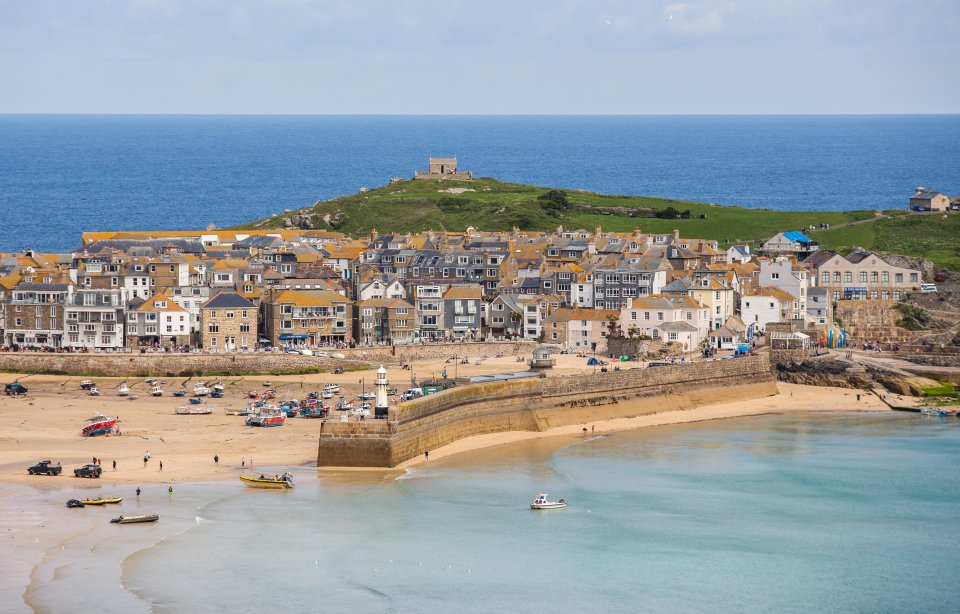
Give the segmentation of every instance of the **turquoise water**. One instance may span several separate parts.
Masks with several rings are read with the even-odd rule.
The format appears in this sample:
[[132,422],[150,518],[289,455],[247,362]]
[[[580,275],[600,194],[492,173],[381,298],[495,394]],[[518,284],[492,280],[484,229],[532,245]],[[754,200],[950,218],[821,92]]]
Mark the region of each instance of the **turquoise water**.
[[[200,508],[198,526],[128,558],[123,567],[123,584],[159,612],[204,611],[508,612],[534,608],[560,612],[681,611],[956,612],[960,607],[960,529],[956,528],[960,504],[960,421],[908,415],[838,413],[812,416],[770,416],[647,429],[588,439],[544,440],[497,447],[423,465],[406,474],[322,474],[320,478],[300,477],[297,489],[287,492],[257,491],[226,484],[211,486],[217,499]],[[541,489],[571,504],[565,511],[533,512],[526,506]]]

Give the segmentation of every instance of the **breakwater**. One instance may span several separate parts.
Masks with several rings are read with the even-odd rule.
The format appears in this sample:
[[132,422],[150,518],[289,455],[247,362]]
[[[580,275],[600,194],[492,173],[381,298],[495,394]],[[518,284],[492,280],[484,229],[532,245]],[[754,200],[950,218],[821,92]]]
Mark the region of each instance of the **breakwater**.
[[371,366],[377,364],[395,365],[455,356],[470,357],[505,355],[530,355],[537,344],[530,342],[481,342],[423,345],[389,346],[335,350],[326,350],[328,356],[324,357],[277,353],[233,353],[211,354],[147,353],[62,353],[10,352],[0,353],[0,372],[17,373],[42,373],[72,375],[149,377],[202,376],[259,374],[276,375],[331,371],[339,367],[345,368]]
[[466,437],[506,431],[541,431],[560,426],[631,417],[668,411],[688,409],[709,403],[742,400],[776,394],[776,379],[767,356],[662,367],[463,386],[391,407],[386,421],[324,422],[318,444],[318,466],[393,467],[407,460]]

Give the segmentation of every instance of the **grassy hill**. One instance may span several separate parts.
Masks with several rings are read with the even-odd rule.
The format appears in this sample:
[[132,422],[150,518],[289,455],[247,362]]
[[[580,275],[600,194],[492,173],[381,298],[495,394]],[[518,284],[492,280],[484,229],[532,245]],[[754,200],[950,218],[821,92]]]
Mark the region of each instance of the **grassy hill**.
[[[472,181],[401,181],[365,192],[320,202],[312,206],[244,225],[238,228],[282,228],[291,216],[308,216],[312,228],[337,231],[358,237],[375,227],[381,234],[435,230],[461,231],[470,225],[481,230],[509,230],[515,226],[525,230],[553,230],[562,225],[565,229],[592,229],[597,226],[615,231],[669,232],[678,228],[683,236],[717,239],[723,245],[761,241],[780,231],[830,224],[831,230],[812,233],[826,247],[846,248],[858,246],[932,258],[940,266],[960,269],[958,216],[953,215],[941,226],[931,217],[910,215],[905,211],[882,212],[903,218],[882,220],[875,211],[777,211],[636,196],[607,195],[575,190],[563,190],[566,198],[542,199],[552,188],[502,182],[484,177]],[[649,217],[658,213],[665,215],[670,208],[690,215],[685,219]],[[905,223],[906,232],[896,230]]]

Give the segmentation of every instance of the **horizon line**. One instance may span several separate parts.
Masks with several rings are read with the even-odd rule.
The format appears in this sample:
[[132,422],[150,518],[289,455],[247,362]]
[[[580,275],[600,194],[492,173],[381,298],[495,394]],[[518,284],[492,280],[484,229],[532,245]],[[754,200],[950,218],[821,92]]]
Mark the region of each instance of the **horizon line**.
[[103,117],[107,116],[154,117],[298,117],[919,117],[949,117],[960,116],[960,111],[952,112],[867,113],[824,112],[798,113],[608,113],[257,113],[235,112],[0,112],[0,116],[50,116]]

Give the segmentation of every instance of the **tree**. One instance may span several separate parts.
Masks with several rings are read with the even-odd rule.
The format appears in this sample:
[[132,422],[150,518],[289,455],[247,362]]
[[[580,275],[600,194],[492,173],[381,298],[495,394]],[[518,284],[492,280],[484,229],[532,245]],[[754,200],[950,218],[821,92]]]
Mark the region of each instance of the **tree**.
[[559,190],[551,190],[537,197],[537,200],[543,203],[543,207],[549,215],[557,216],[563,211],[567,210],[570,205],[566,192]]

